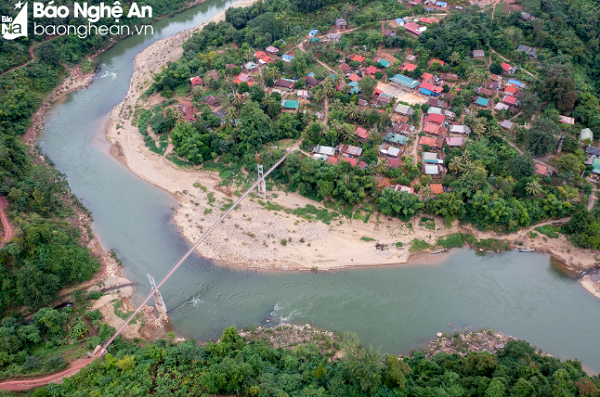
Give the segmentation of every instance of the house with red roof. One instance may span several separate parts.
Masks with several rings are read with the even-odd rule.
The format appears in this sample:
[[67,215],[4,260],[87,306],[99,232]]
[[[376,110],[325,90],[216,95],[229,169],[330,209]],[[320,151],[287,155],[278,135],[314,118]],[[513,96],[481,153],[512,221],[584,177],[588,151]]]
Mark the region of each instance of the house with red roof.
[[415,37],[418,37],[426,28],[420,26],[416,23],[415,22],[411,22],[403,26],[406,32]]
[[357,81],[362,80],[360,79],[362,78],[357,75],[353,73],[354,74],[352,74],[348,77],[351,81],[355,82],[359,82]]
[[351,67],[347,64],[345,63],[343,63],[339,65],[338,68],[339,69],[347,73],[351,71]]
[[518,91],[518,90],[516,87],[509,85],[505,87],[504,94],[507,95],[511,95],[515,96]]
[[514,74],[517,70],[518,69],[516,66],[512,66],[509,64],[505,63],[501,63],[501,67],[502,67],[504,73],[506,73],[510,75]]
[[375,78],[375,74],[378,72],[382,72],[383,74],[383,70],[381,69],[376,68],[375,66],[371,65],[363,72],[363,74],[370,75]]
[[195,76],[190,79],[192,89],[193,88],[197,86],[200,86],[202,83],[202,78],[198,77],[200,76]]
[[445,116],[440,114],[435,113],[431,113],[424,119],[424,123],[431,123],[439,125],[443,125],[445,121]]
[[402,69],[403,71],[407,71],[411,72],[415,70],[417,67],[417,65],[409,63],[404,63]]
[[349,58],[350,60],[351,61],[358,62],[362,64],[365,60],[366,58],[362,56],[355,54]]
[[180,102],[176,107],[176,108],[183,116],[185,121],[192,123],[196,121],[195,115],[196,111],[196,110],[192,103],[187,101],[183,101],[185,102]]
[[438,63],[440,66],[444,66],[445,64],[445,62],[438,59],[432,59],[429,63],[430,66],[434,64],[434,63]]
[[426,123],[423,128],[423,132],[428,133],[434,135],[442,135],[441,128],[442,128],[440,125],[432,123]]
[[266,52],[274,56],[278,54],[279,53],[279,49],[273,46],[269,46],[266,48]]
[[351,166],[355,166],[358,162],[359,160],[356,158],[346,157],[342,157],[342,161],[350,162]]
[[549,176],[548,167],[542,164],[536,163],[535,166],[535,174],[537,174],[543,176]]
[[433,78],[433,74],[426,72],[424,72],[421,76],[421,78],[423,81],[431,83],[431,82]]
[[444,192],[442,184],[429,184],[430,187],[433,195],[437,195],[442,193]]
[[442,138],[436,138],[424,136],[421,136],[419,140],[419,145],[424,146],[424,145],[428,145],[432,150],[441,150],[443,146],[444,139]]
[[253,80],[252,76],[249,75],[242,72],[242,73],[239,74],[234,81],[234,83],[239,85],[240,83],[245,82],[250,86],[254,84],[254,80]]
[[513,96],[509,95],[507,95],[503,97],[502,102],[508,105],[512,106],[516,106],[517,102],[517,98]]
[[364,142],[368,140],[369,138],[370,132],[367,130],[359,126],[355,126],[355,131],[358,137],[358,139],[360,142]]
[[326,163],[331,164],[329,165],[334,165],[338,164],[339,160],[337,157],[329,156],[328,157]]
[[422,82],[418,87],[418,91],[425,95],[438,97],[443,91],[443,88],[439,86],[436,86],[428,82]]

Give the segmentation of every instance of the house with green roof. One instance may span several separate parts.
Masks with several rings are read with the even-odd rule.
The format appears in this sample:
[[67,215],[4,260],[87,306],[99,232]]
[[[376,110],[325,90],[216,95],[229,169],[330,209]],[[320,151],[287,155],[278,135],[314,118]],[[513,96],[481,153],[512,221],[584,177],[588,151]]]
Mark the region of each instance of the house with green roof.
[[399,74],[395,74],[390,80],[391,84],[394,86],[405,89],[407,88],[413,90],[420,84],[419,81],[415,80],[404,75]]
[[284,111],[297,111],[299,107],[299,103],[300,104],[298,100],[282,100],[281,104],[283,108]]
[[477,97],[477,99],[475,102],[476,105],[483,107],[487,107],[490,101],[491,100],[481,97]]

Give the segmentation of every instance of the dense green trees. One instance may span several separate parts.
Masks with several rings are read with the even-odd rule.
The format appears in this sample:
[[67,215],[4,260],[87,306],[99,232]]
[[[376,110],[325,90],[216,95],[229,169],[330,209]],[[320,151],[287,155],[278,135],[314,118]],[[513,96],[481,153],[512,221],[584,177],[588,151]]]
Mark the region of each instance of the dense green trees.
[[560,135],[560,130],[556,124],[547,118],[542,117],[538,117],[531,123],[531,127],[525,133],[525,144],[528,150],[536,157],[541,157],[547,154],[551,151],[555,149],[558,141],[557,135]]
[[[421,353],[401,359],[362,348],[356,338],[345,334],[327,353],[316,344],[298,345],[291,349],[275,349],[262,342],[244,340],[232,328],[225,330],[220,342],[199,346],[193,339],[177,345],[160,341],[143,346],[125,345],[91,364],[89,368],[57,385],[41,388],[30,395],[64,397],[95,396],[167,395],[182,396],[208,394],[212,395],[281,396],[469,396],[477,397],[510,396],[598,396],[599,379],[586,376],[579,361],[561,361],[553,357],[540,355],[525,341],[510,341],[498,354],[482,353],[471,353],[466,356],[440,354],[428,359]],[[338,350],[344,352],[343,358],[334,360],[330,357]]]
[[409,221],[417,212],[419,210],[425,207],[425,204],[419,201],[418,197],[414,194],[406,192],[399,192],[392,189],[385,189],[378,199],[378,210],[387,215],[397,217],[405,221]]

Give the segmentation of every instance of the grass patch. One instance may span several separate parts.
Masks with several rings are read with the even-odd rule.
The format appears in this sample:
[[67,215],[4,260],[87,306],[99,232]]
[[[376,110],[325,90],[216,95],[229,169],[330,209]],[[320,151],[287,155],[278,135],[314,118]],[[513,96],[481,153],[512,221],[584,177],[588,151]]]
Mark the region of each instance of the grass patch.
[[438,238],[436,244],[446,249],[463,247],[467,243],[467,239],[468,235],[461,233],[455,233],[442,237]]
[[158,141],[158,146],[156,146],[157,141],[155,140],[151,140],[147,142],[146,142],[145,146],[151,151],[162,156],[165,152],[167,148],[168,144],[168,141]]
[[275,211],[283,211],[284,209],[284,207],[276,203],[275,203],[268,201],[267,202],[265,206],[265,209]]
[[431,218],[423,217],[422,217],[419,222],[419,225],[424,228],[431,231],[434,231],[436,228],[435,220]]
[[207,195],[208,204],[211,205],[216,201],[216,199],[213,192],[208,192]]
[[502,240],[491,238],[488,239],[484,239],[477,241],[473,244],[471,244],[477,248],[497,251],[506,250],[510,249],[510,242],[506,240]]
[[336,203],[334,201],[330,200],[326,200],[324,201],[323,202],[323,206],[328,209],[334,209],[336,207]]
[[166,158],[172,162],[180,168],[185,169],[187,169],[193,167],[192,163],[181,159],[175,154],[174,153],[170,153]]
[[318,209],[313,205],[309,204],[302,208],[293,209],[292,213],[308,220],[317,220],[321,221],[326,224],[329,225],[332,220],[336,218],[339,214],[335,212],[324,209]]
[[401,242],[396,242],[395,245],[397,248],[400,248],[404,246],[405,245]]
[[374,240],[376,239],[372,238],[365,236],[364,236],[360,238],[362,239],[360,240],[367,242],[376,241]]
[[429,249],[433,248],[433,246],[425,241],[423,240],[417,239],[413,239],[410,246],[409,251],[412,252],[417,252],[422,250]]
[[546,225],[535,228],[536,231],[550,238],[559,238],[560,236],[560,228],[552,225]]

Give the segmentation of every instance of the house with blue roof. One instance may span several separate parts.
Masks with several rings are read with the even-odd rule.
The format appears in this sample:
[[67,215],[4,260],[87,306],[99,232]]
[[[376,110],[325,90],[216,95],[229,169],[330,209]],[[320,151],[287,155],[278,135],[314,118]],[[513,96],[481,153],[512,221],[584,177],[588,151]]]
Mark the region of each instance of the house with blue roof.
[[509,85],[511,85],[518,88],[525,88],[526,86],[526,84],[525,84],[520,81],[513,79],[509,79],[507,83]]
[[282,56],[282,60],[285,62],[286,62],[290,63],[293,58],[294,60],[294,57],[292,55],[286,54]]
[[440,1],[438,0],[435,4],[437,7],[446,8],[448,7],[448,3],[443,1]]
[[404,19],[402,18],[396,18],[396,22],[398,26],[403,26],[405,23]]
[[312,30],[309,32],[309,36],[312,37],[316,36],[318,34],[318,30]]
[[386,60],[382,59],[381,58],[378,62],[382,67],[386,68],[390,66],[390,62]]
[[475,102],[476,105],[483,107],[487,107],[490,101],[491,100],[482,97],[478,97],[476,101]]
[[408,141],[410,139],[406,136],[405,136],[398,134],[392,133],[388,133],[385,138],[385,141],[396,143],[401,145],[405,145]]

